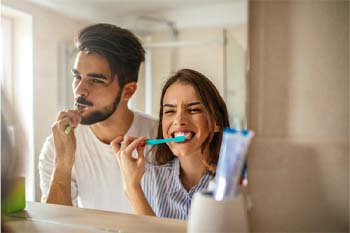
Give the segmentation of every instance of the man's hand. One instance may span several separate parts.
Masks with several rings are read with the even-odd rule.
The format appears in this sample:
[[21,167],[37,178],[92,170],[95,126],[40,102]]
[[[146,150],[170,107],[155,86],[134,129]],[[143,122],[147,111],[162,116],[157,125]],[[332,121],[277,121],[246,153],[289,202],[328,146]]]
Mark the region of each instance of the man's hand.
[[[58,113],[57,121],[52,125],[52,131],[54,139],[55,151],[55,159],[52,177],[48,193],[47,199],[47,203],[61,204],[66,205],[72,205],[71,192],[71,178],[72,168],[75,160],[76,140],[74,133],[74,128],[81,122],[81,117],[78,110],[70,110],[63,112]],[[70,125],[71,129],[67,135],[65,128]]]
[[[67,110],[69,111],[60,112],[57,117],[57,121],[52,125],[52,131],[54,139],[55,149],[55,166],[62,166],[66,168],[72,168],[74,163],[76,146],[76,139],[74,133],[74,128],[80,123],[81,119],[80,114],[78,110]],[[71,128],[70,132],[67,135],[65,130],[69,125]]]

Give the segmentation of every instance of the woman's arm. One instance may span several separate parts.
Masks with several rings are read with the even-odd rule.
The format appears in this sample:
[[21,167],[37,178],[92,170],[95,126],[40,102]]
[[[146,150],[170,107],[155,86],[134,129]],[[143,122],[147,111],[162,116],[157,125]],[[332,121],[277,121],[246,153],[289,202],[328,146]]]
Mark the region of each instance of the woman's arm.
[[[155,216],[155,214],[145,197],[144,193],[141,186],[141,179],[145,171],[145,159],[144,155],[145,137],[133,138],[135,137],[129,137],[119,137],[112,141],[112,145],[116,155],[122,175],[124,184],[124,191],[126,195],[136,214],[148,215]],[[136,149],[138,154],[137,158],[133,157],[132,153]]]
[[127,197],[133,208],[136,214],[148,215],[152,216],[156,216],[153,210],[149,204],[146,198],[142,189],[141,185],[139,185],[128,189],[126,192]]

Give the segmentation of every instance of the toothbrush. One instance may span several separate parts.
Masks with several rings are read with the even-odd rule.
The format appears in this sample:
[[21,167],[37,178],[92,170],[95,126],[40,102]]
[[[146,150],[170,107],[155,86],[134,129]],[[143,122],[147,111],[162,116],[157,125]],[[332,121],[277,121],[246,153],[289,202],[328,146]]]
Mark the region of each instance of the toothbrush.
[[70,132],[72,128],[70,125],[66,125],[64,131],[67,136]]
[[[72,128],[70,125],[66,125],[64,131],[67,136],[70,132]],[[73,110],[78,110],[78,106],[76,105],[74,105]]]
[[185,137],[184,135],[180,135],[182,136],[178,136],[173,138],[155,139],[150,139],[145,141],[146,143],[146,145],[154,145],[163,143],[172,142],[181,142],[185,141]]

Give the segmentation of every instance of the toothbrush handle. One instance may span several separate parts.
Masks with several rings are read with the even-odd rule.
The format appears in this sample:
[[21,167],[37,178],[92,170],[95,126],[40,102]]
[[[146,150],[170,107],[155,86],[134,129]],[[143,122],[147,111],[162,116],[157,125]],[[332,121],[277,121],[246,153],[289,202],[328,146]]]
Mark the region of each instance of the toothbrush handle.
[[167,139],[148,139],[150,140],[146,140],[146,145],[154,145],[168,142],[171,140]]

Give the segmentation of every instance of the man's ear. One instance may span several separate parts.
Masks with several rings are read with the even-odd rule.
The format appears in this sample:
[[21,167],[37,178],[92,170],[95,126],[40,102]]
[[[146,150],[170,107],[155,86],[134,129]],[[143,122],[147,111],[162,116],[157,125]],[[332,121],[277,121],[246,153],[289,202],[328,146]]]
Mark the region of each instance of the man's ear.
[[132,97],[135,92],[137,88],[137,83],[135,82],[131,82],[126,84],[125,84],[122,91],[122,99],[126,101],[127,101]]

